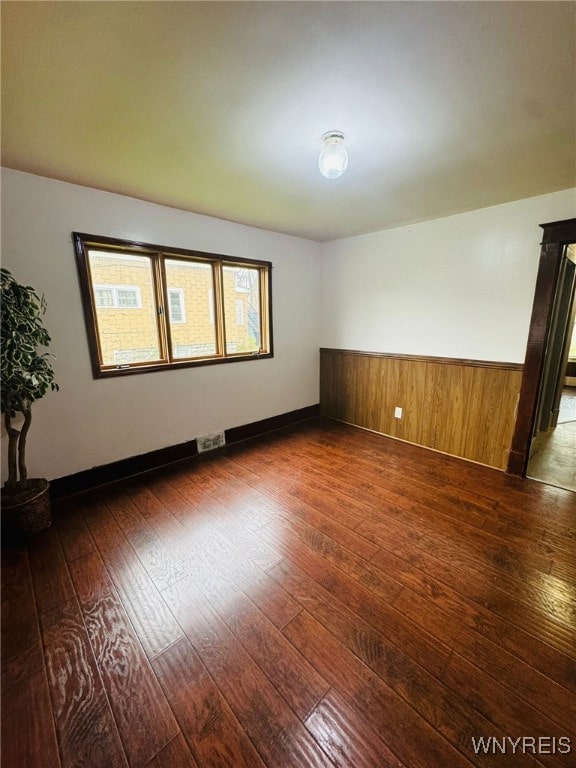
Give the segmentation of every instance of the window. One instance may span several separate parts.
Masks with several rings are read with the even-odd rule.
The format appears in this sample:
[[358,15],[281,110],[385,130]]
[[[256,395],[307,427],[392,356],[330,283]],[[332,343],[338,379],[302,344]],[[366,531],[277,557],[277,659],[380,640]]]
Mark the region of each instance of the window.
[[271,266],[269,262],[255,261],[74,233],[74,238],[94,376],[99,377],[180,367],[272,357],[270,290]]
[[141,308],[141,301],[140,288],[136,286],[112,285],[96,285],[94,289],[95,303],[97,308]]
[[169,288],[168,290],[170,322],[173,324],[180,324],[186,322],[184,306],[184,289],[180,288]]
[[118,288],[116,292],[117,298],[117,306],[120,308],[138,308],[141,306],[139,298],[139,288]]
[[104,287],[95,287],[95,298],[96,306],[101,308],[106,307],[114,307],[114,294],[112,288]]

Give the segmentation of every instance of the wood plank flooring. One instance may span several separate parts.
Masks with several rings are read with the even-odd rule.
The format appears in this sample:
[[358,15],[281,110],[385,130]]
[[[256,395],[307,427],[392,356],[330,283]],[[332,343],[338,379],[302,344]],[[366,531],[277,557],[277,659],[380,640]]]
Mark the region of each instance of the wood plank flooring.
[[4,547],[2,561],[2,763],[12,768],[149,766],[155,768],[449,768],[512,766],[576,767],[576,493],[507,475],[322,418],[235,446],[199,461],[180,464],[60,503],[53,526],[24,544]]

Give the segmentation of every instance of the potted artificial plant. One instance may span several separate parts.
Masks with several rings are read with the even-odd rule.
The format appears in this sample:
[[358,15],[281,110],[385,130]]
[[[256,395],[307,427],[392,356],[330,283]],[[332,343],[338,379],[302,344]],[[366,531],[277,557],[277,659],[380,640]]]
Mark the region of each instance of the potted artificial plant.
[[43,325],[43,318],[46,308],[44,297],[40,298],[32,287],[20,285],[7,269],[1,268],[1,275],[1,408],[8,437],[8,475],[1,492],[3,512],[2,517],[9,530],[21,533],[32,533],[49,526],[51,521],[48,480],[28,477],[26,462],[26,444],[31,421],[31,405],[46,394],[48,390],[57,390],[58,386],[54,381],[54,374],[47,352],[41,352],[50,342],[50,337]]

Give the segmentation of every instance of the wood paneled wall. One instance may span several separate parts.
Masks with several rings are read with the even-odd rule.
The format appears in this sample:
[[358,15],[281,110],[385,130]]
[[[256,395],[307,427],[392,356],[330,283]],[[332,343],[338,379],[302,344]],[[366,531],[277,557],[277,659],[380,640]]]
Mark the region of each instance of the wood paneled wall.
[[[513,434],[522,373],[520,364],[359,352],[347,350],[321,349],[321,410],[324,415],[394,437],[501,469],[506,468]],[[403,419],[395,419],[394,412],[396,405],[403,408]]]

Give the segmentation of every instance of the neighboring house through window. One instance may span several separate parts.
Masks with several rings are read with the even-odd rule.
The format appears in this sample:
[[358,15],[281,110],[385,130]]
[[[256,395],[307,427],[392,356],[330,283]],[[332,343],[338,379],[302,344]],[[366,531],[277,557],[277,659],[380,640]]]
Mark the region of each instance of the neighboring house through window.
[[74,238],[94,376],[98,377],[194,365],[201,365],[272,357],[271,300],[270,292],[271,266],[269,262],[251,260],[74,233]]

